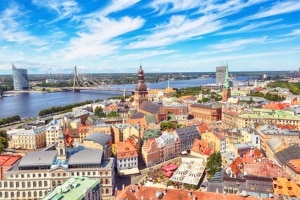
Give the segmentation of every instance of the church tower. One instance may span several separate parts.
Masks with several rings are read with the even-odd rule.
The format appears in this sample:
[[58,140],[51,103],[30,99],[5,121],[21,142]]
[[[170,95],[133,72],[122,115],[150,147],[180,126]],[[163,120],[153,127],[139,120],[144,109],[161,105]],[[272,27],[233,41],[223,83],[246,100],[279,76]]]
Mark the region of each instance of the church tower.
[[148,92],[147,87],[144,81],[144,72],[141,65],[140,64],[140,68],[138,72],[138,82],[135,89],[135,97],[134,95],[135,105],[136,109],[139,110],[141,105],[143,101],[148,101]]
[[222,100],[223,102],[227,102],[228,100],[231,96],[231,91],[229,82],[228,71],[228,66],[226,66],[226,70],[225,77],[224,85],[222,93]]
[[58,143],[56,148],[58,152],[57,157],[60,160],[66,160],[67,155],[66,152],[66,147],[65,138],[63,134],[60,134],[58,138]]

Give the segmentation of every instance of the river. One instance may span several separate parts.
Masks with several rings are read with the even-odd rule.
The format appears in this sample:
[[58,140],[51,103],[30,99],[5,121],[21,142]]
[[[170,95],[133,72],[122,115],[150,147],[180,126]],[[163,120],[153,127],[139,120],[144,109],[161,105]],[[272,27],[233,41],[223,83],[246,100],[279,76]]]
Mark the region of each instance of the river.
[[[78,93],[68,92],[44,93],[33,92],[23,93],[5,93],[7,96],[0,98],[0,118],[4,118],[9,116],[18,115],[22,118],[27,117],[31,117],[38,116],[39,111],[43,109],[48,108],[55,106],[61,106],[89,100],[96,100],[101,99],[103,100],[108,98],[122,95],[122,92],[104,91],[88,90],[84,90]],[[170,81],[170,87],[179,89],[182,88],[199,86],[205,84],[211,84],[215,83],[215,78],[207,78],[203,79],[179,80],[174,80]],[[151,89],[160,89],[167,88],[169,82],[165,81],[164,82],[152,83],[147,83],[147,87]],[[115,87],[121,88],[125,88],[129,90],[134,90],[136,84],[128,84],[124,85],[118,85]],[[248,77],[239,77],[235,80],[241,81],[245,81]]]

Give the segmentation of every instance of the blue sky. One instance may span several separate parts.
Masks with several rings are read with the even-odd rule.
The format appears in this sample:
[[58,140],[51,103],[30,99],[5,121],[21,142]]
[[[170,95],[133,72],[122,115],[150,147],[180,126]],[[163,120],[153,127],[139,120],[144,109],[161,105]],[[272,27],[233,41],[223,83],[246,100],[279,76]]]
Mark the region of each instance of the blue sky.
[[217,66],[228,63],[230,71],[285,70],[295,70],[300,68],[300,0],[294,0],[161,0],[60,0],[11,0],[9,1],[0,1],[0,74],[11,74],[11,64],[14,63],[17,68],[27,68],[29,74],[44,73],[72,73],[74,65],[78,67],[79,73],[96,73],[137,72],[141,61],[145,72],[213,72]]

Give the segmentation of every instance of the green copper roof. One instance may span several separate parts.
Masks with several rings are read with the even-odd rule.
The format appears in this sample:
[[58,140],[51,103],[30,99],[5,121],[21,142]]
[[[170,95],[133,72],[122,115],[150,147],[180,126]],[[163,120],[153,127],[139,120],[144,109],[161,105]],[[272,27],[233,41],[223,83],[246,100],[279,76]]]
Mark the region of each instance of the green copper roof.
[[85,193],[88,189],[92,189],[97,190],[100,186],[99,180],[91,179],[90,179],[86,177],[72,177],[68,179],[61,185],[59,185],[54,188],[52,192],[48,193],[43,199],[44,200],[79,200],[84,199],[85,195]]

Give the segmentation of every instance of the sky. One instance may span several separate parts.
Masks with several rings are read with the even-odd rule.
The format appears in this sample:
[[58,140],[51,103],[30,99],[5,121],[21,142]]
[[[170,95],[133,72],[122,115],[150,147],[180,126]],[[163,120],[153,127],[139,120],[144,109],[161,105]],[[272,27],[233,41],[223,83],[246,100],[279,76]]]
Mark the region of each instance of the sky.
[[27,68],[28,74],[61,73],[71,74],[76,65],[79,73],[132,73],[137,72],[141,63],[145,73],[176,72],[214,72],[217,66],[228,65],[230,71],[265,71],[298,70],[300,66],[300,0],[150,0],[16,0],[2,1],[0,3],[0,74],[11,74],[12,63],[18,68]]

